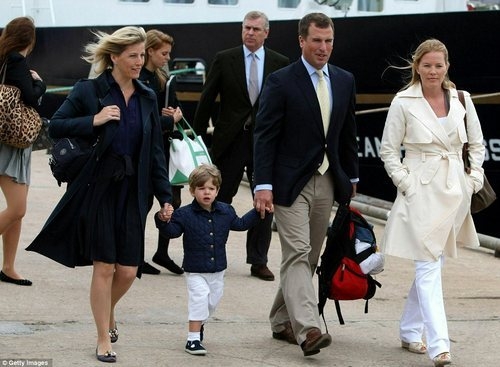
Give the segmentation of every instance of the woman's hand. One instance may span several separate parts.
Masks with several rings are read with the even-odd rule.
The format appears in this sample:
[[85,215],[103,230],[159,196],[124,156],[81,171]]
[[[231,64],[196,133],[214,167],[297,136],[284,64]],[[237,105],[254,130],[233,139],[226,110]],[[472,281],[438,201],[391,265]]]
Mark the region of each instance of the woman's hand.
[[31,76],[34,80],[42,81],[42,79],[38,74],[36,71],[32,70],[30,70]]
[[99,126],[104,124],[112,120],[120,120],[121,113],[120,108],[116,105],[111,105],[109,106],[105,106],[100,112],[95,115],[94,114],[93,126]]
[[179,107],[175,108],[171,107],[165,107],[167,108],[162,108],[162,116],[169,116],[173,117],[174,121],[174,123],[176,123],[182,119],[183,115],[181,110]]
[[158,217],[160,220],[165,222],[169,222],[173,213],[174,209],[172,205],[168,203],[165,203],[163,207],[158,213]]

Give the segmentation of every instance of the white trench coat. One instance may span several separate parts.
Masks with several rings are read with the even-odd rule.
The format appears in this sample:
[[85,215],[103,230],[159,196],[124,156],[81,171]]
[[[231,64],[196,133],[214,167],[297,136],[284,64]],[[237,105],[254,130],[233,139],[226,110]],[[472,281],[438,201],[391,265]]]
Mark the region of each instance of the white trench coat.
[[[397,188],[397,195],[388,219],[381,245],[382,251],[389,255],[415,260],[434,261],[441,255],[456,257],[458,245],[480,246],[470,210],[470,201],[473,192],[477,192],[483,185],[483,165],[485,150],[480,123],[469,93],[464,92],[467,111],[467,134],[464,125],[465,111],[454,88],[450,90],[450,109],[445,123],[440,122],[430,106],[423,96],[420,84],[416,84],[405,90],[398,93],[392,101],[385,125],[380,150],[380,155],[388,174]],[[462,146],[469,141],[469,153],[472,170],[470,174],[465,173],[462,158]],[[401,144],[405,152],[405,156],[401,161]]]

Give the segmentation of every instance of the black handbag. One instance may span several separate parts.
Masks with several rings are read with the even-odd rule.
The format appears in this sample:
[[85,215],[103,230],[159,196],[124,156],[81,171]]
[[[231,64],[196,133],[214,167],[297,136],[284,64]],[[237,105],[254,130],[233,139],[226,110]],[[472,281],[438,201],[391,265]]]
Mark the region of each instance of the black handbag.
[[70,183],[75,180],[78,175],[82,170],[83,166],[88,162],[96,146],[97,142],[91,145],[76,138],[62,138],[55,143],[52,149],[49,164],[53,175],[57,181],[59,186],[64,182]]
[[[484,183],[482,188],[478,192],[473,194],[471,200],[471,213],[477,213],[485,209],[491,205],[496,199],[496,194],[489,182],[485,174],[483,174]],[[462,156],[464,163],[464,168],[467,174],[470,174],[471,170],[469,157],[468,152],[469,147],[468,142],[463,144]],[[463,91],[459,90],[458,95],[460,101],[465,108],[465,103]],[[465,128],[467,133],[467,119],[465,114],[464,120]]]

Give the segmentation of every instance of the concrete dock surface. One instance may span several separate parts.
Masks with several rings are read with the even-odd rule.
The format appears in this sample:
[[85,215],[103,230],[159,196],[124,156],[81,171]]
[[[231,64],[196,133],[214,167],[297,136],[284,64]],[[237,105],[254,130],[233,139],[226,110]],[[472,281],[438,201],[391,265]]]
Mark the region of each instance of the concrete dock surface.
[[[262,366],[417,367],[433,365],[428,356],[409,353],[400,347],[398,324],[407,293],[413,279],[413,265],[411,261],[386,256],[385,271],[375,277],[383,286],[369,302],[369,312],[364,315],[364,300],[340,302],[346,325],[339,325],[333,301],[328,301],[325,310],[326,322],[333,341],[331,346],[310,357],[304,357],[300,347],[272,338],[268,315],[279,282],[280,246],[277,232],[273,232],[268,265],[276,276],[275,282],[263,281],[250,276],[250,266],[246,264],[245,232],[231,232],[228,243],[228,266],[225,279],[225,293],[213,319],[205,326],[205,346],[208,352],[207,356],[191,356],[184,351],[187,333],[187,293],[184,278],[162,269],[161,275],[145,275],[136,281],[118,305],[116,313],[120,339],[113,347],[118,356],[116,365],[136,367],[143,366],[228,366],[247,367]],[[91,267],[67,268],[35,253],[24,250],[39,231],[66,188],[58,186],[50,172],[46,151],[36,151],[32,157],[32,179],[16,264],[18,272],[34,282],[32,287],[23,287],[0,282],[0,366],[104,366],[95,359],[96,333],[89,302]],[[500,324],[500,259],[494,257],[492,250],[461,248],[458,259],[447,259],[443,271],[444,290],[449,332],[452,343],[453,366],[469,367],[496,366],[500,358],[499,342]],[[157,233],[151,212],[146,231],[146,261],[150,261],[156,249]],[[240,216],[252,207],[252,201],[248,186],[242,186],[233,204]],[[181,239],[171,240],[170,255],[179,265],[182,260]],[[367,217],[374,226],[378,240],[383,237],[384,221]],[[188,189],[183,189],[183,205],[191,201]],[[6,205],[3,194],[0,198],[0,209]]]

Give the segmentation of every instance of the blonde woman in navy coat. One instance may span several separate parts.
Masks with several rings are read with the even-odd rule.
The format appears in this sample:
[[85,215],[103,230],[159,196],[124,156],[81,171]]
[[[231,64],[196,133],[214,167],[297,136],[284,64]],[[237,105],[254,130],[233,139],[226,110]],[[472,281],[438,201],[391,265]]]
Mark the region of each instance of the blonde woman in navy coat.
[[103,362],[116,362],[117,358],[110,345],[118,340],[114,310],[117,303],[132,285],[144,256],[144,236],[149,196],[152,191],[160,204],[160,215],[163,220],[169,220],[172,211],[170,186],[167,173],[155,93],[137,80],[144,61],[146,33],[141,27],[123,27],[111,34],[98,32],[98,42],[86,46],[87,55],[85,59],[96,66],[96,72],[101,74],[94,80],[83,80],[77,83],[68,97],[53,117],[49,129],[50,136],[56,139],[71,136],[91,143],[98,139],[93,155],[57,205],[41,232],[28,248],[67,266],[94,265],[90,290],[90,301],[97,331],[96,359]]

